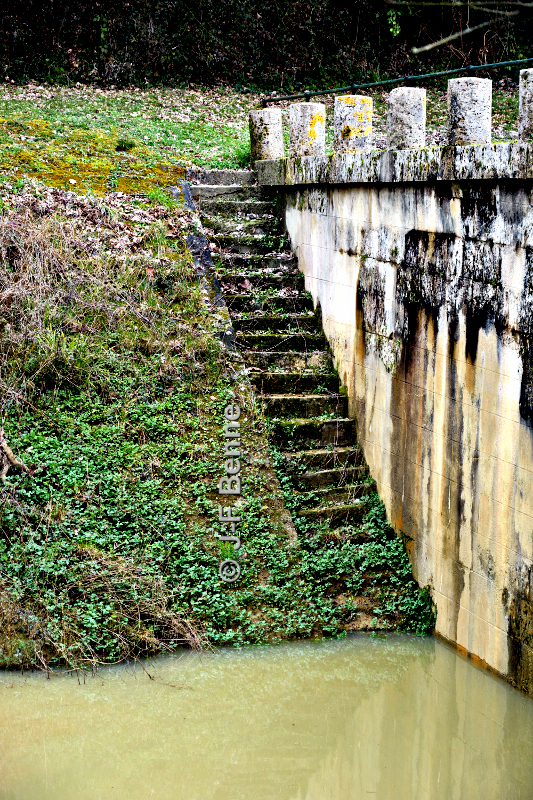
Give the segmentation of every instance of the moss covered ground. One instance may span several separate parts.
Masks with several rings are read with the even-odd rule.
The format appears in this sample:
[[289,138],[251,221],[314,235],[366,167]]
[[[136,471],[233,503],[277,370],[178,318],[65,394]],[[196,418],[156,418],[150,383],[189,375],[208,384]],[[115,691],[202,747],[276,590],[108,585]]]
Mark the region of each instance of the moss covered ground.
[[4,84],[0,89],[0,173],[15,178],[28,175],[38,178],[55,187],[103,195],[108,191],[149,192],[155,187],[173,186],[183,177],[185,165],[193,162],[206,167],[241,165],[249,159],[249,140],[247,128],[247,113],[250,97],[227,90],[105,90],[89,87],[10,86]]
[[[147,92],[5,86],[0,89],[0,381],[2,403],[0,513],[0,666],[89,667],[189,645],[267,643],[298,637],[337,636],[356,629],[431,631],[434,619],[429,596],[415,585],[403,546],[387,524],[380,500],[369,490],[361,523],[334,539],[320,528],[295,531],[287,511],[293,501],[284,478],[282,459],[269,445],[268,426],[244,374],[241,360],[225,350],[218,337],[221,318],[200,285],[185,240],[198,222],[166,193],[191,163],[209,167],[243,165],[247,151],[246,115],[253,98],[228,91]],[[242,577],[232,585],[219,580],[218,563],[233,554],[232,547],[217,540],[218,478],[223,475],[222,412],[229,401],[243,407],[243,495],[240,503]]]

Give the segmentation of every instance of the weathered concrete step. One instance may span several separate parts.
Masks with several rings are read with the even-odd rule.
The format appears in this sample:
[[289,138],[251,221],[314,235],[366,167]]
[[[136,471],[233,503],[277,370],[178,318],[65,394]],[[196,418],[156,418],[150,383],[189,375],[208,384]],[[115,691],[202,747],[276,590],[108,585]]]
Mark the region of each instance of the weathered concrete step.
[[331,393],[338,393],[339,385],[339,379],[336,373],[281,372],[263,372],[255,376],[251,376],[252,382],[255,386],[258,393],[267,394],[279,394],[291,392],[301,394],[309,394],[319,389]]
[[[292,292],[286,297],[298,298],[302,296],[306,297],[301,280],[301,274],[293,271],[288,271],[281,274],[277,271],[269,270],[265,272],[245,272],[241,270],[233,270],[217,269],[218,278],[226,283],[227,287],[224,292],[232,303],[236,295],[246,298],[241,300],[235,299],[235,311],[241,311],[240,307],[247,302],[264,302],[268,305],[274,303],[280,292]],[[306,302],[308,312],[312,310],[312,305]],[[290,307],[289,300],[282,305]],[[275,306],[280,309],[284,306]],[[271,302],[270,297],[274,298]]]
[[282,447],[293,449],[296,445],[308,450],[314,447],[324,447],[328,445],[339,446],[352,446],[356,440],[356,434],[355,419],[338,418],[329,420],[304,419],[282,420],[277,421],[274,426],[274,438]]
[[201,219],[204,228],[211,230],[218,234],[236,234],[264,235],[269,234],[274,235],[282,232],[279,220],[271,215],[267,216],[258,216],[251,219],[247,219],[241,215],[238,217],[225,217],[202,214]]
[[362,465],[354,467],[344,465],[344,467],[314,471],[309,471],[302,474],[295,478],[295,487],[301,491],[320,489],[330,487],[341,487],[356,484],[366,477],[367,473],[366,467]]
[[240,349],[249,349],[256,350],[260,349],[273,351],[277,349],[282,351],[289,350],[304,352],[323,349],[326,345],[325,336],[321,333],[317,334],[313,333],[288,333],[284,334],[264,333],[251,333],[238,331],[236,335],[237,344]]
[[254,289],[265,291],[270,290],[274,292],[289,289],[298,291],[303,288],[304,284],[302,273],[292,268],[265,269],[260,271],[254,270],[247,271],[241,267],[227,268],[219,264],[216,270],[222,279],[235,285],[235,290],[231,290],[231,294],[236,294]]
[[327,522],[330,528],[338,527],[346,523],[356,524],[361,521],[366,511],[366,503],[362,501],[341,505],[329,506],[304,509],[298,512],[299,516],[304,518],[309,522]]
[[[329,351],[315,351],[310,353],[289,351],[270,352],[254,351],[246,351],[246,362],[249,367],[259,370],[277,370],[285,372],[302,372],[306,370],[320,374],[332,372],[332,360]],[[257,377],[252,373],[252,381]]]
[[232,294],[226,293],[224,298],[227,306],[233,312],[253,311],[258,310],[269,311],[274,309],[278,311],[287,312],[294,312],[313,311],[313,301],[311,296],[306,294],[301,294],[296,291],[294,295],[281,295],[277,293],[270,294],[266,296],[262,293],[254,292],[253,284],[250,289],[242,289],[242,294]]
[[213,253],[213,261],[218,268],[231,268],[243,271],[256,271],[254,272],[269,270],[281,272],[292,271],[298,272],[302,277],[303,282],[303,274],[299,272],[296,260],[292,254],[282,253],[261,254],[249,253],[215,253]]
[[298,499],[301,503],[301,509],[305,508],[335,506],[352,504],[367,494],[373,483],[372,481],[358,481],[357,483],[349,484],[339,487],[333,486],[329,486],[322,488],[314,488],[310,491],[298,493]]
[[214,235],[213,240],[220,248],[241,254],[264,254],[281,252],[285,242],[284,237],[274,234],[257,234],[253,235],[245,233],[222,233]]
[[[302,286],[301,274],[292,272],[282,275],[270,272],[264,273],[245,273],[241,271],[222,270],[217,270],[218,276],[223,285],[223,290],[225,294],[236,294],[237,292],[254,290],[257,291],[279,290],[287,287],[297,290]],[[249,289],[245,288],[251,284]]]
[[338,416],[345,416],[347,412],[347,399],[344,395],[332,394],[328,395],[312,394],[306,395],[283,394],[279,395],[263,395],[263,402],[268,416],[276,418],[304,418],[309,419],[330,414],[334,414]]
[[263,195],[261,187],[257,186],[242,186],[237,184],[229,185],[212,185],[199,184],[190,186],[192,195],[195,202],[214,198],[225,197],[233,199],[244,200],[254,198],[261,199]]
[[257,214],[268,214],[272,212],[272,203],[267,200],[259,200],[255,199],[241,200],[228,199],[222,195],[222,197],[213,199],[203,199],[201,206],[202,212],[224,216],[233,217],[236,213]]
[[233,185],[237,184],[242,186],[256,184],[257,182],[257,175],[254,171],[250,170],[220,169],[200,170],[188,169],[186,175],[186,179],[193,184],[212,185],[220,186],[221,185]]
[[268,415],[274,419],[274,441],[286,449],[287,472],[296,487],[301,504],[299,515],[313,525],[335,528],[362,520],[366,506],[359,498],[368,493],[371,482],[360,448],[356,445],[356,421],[346,418],[347,398],[338,392],[339,383],[318,317],[313,312],[313,301],[309,294],[303,292],[304,281],[293,255],[283,251],[284,237],[268,192],[252,185],[254,173],[231,170],[197,171],[192,178],[199,185],[192,187],[194,196],[199,197],[204,226],[215,233],[213,237],[221,251],[213,254],[237,334],[237,343],[243,352],[254,388],[262,397]]
[[250,315],[238,314],[231,315],[234,329],[245,332],[259,331],[270,332],[290,331],[294,333],[307,332],[313,332],[321,336],[323,335],[317,325],[317,319],[314,313],[300,313],[280,315],[273,315],[259,311]]
[[361,450],[358,446],[352,447],[321,448],[299,451],[284,451],[283,455],[287,461],[290,470],[292,464],[297,468],[305,467],[309,470],[327,470],[341,468],[345,466],[358,465],[362,466],[366,468],[363,455]]

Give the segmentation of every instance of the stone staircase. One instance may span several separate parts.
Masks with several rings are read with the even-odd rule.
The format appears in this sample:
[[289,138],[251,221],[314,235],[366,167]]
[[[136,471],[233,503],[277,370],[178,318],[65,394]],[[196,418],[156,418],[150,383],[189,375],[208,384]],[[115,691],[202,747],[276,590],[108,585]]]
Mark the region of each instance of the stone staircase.
[[313,307],[312,297],[304,288],[304,280],[294,255],[289,251],[274,202],[256,182],[252,171],[213,170],[190,175],[192,194],[199,208],[206,235],[216,246],[213,257],[236,334],[236,342],[245,360],[254,388],[263,401],[267,417],[271,420],[274,444],[283,453],[283,465],[296,501],[292,503],[295,526],[299,532],[318,529],[341,531],[346,524],[359,522],[364,511],[361,499],[373,485],[356,438],[355,421],[347,417],[347,398],[342,392],[322,328],[320,315]]

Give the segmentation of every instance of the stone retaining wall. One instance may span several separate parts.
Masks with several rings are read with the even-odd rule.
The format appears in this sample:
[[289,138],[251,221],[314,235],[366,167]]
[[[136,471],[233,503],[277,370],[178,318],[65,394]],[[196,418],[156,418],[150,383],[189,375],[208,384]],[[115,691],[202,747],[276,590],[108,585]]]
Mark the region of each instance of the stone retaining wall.
[[407,536],[416,579],[429,587],[438,608],[436,631],[533,695],[533,144],[519,142],[354,153],[259,161],[256,166],[260,183],[280,187],[286,198],[286,225],[308,288],[322,308],[323,324],[358,425],[358,436],[392,524]]

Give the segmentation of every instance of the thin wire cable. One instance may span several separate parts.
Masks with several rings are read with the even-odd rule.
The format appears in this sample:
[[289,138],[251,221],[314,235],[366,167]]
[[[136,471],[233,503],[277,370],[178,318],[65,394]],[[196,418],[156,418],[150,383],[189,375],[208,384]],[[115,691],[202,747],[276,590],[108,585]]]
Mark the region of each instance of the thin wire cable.
[[411,83],[415,81],[431,79],[448,75],[464,73],[468,75],[479,70],[490,69],[502,66],[509,66],[529,63],[533,62],[533,58],[522,59],[478,65],[470,65],[460,68],[418,75],[410,75],[379,81],[361,84],[354,83],[350,85],[346,86],[313,91],[307,90],[299,93],[283,96],[273,95],[262,100],[263,107],[267,107],[268,104],[278,102],[283,100],[304,99],[307,103],[311,97],[329,94],[346,93],[346,92],[354,94],[358,90],[406,82]]

